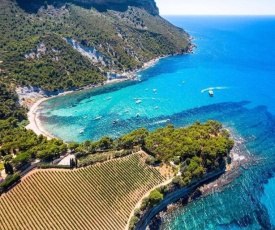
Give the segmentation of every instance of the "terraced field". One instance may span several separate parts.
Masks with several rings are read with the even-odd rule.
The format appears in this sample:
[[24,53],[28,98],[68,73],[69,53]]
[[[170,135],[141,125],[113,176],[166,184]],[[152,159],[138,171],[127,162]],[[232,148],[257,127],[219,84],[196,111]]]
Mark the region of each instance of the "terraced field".
[[39,170],[23,179],[21,183],[0,198],[0,230],[9,229],[80,229],[114,229],[112,230],[124,229],[131,211],[142,196],[149,190],[160,183],[164,181],[164,177],[154,168],[147,166],[144,162],[144,154],[134,154],[127,157],[71,171],[61,170]]

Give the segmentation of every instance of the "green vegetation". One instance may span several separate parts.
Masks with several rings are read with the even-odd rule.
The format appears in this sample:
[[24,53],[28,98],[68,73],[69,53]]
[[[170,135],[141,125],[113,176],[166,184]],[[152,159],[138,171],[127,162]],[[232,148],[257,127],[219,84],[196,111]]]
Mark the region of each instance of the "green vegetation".
[[78,166],[81,167],[108,160],[114,158],[125,156],[137,151],[142,148],[152,156],[147,157],[145,161],[148,165],[154,165],[163,162],[167,162],[174,161],[182,175],[177,177],[173,181],[174,185],[181,186],[188,185],[193,179],[200,178],[207,172],[224,166],[225,162],[224,157],[226,157],[233,145],[233,141],[229,138],[230,136],[226,130],[222,130],[221,124],[214,121],[209,121],[204,124],[197,122],[189,127],[176,129],[171,125],[158,129],[150,134],[144,127],[133,131],[114,140],[108,137],[104,137],[95,143],[88,140],[82,143],[71,143],[67,146],[62,141],[54,139],[48,140],[41,135],[37,136],[33,132],[22,127],[21,124],[24,120],[26,116],[25,111],[17,104],[12,102],[18,98],[16,96],[5,83],[1,88],[3,93],[0,96],[1,107],[3,111],[0,123],[0,153],[7,173],[12,174],[28,163],[33,159],[37,158],[50,161],[66,152],[68,148],[76,153],[76,157],[79,161]]
[[139,220],[139,219],[135,214],[131,219],[129,225],[129,229],[134,229],[134,228],[136,224]]
[[[99,162],[103,162],[112,159],[122,157],[129,155],[133,153],[133,151],[129,150],[124,150],[120,151],[116,151],[114,152],[112,151],[104,153],[90,154],[84,157],[81,157],[79,161],[78,167],[82,167],[94,164]],[[76,155],[77,157],[80,155]]]
[[[0,75],[5,82],[23,86],[27,85],[36,86],[48,91],[53,91],[64,89],[78,88],[90,84],[100,83],[105,79],[104,74],[108,71],[116,71],[121,72],[141,67],[143,63],[155,57],[169,54],[186,52],[189,44],[187,34],[182,30],[172,25],[158,15],[152,16],[141,8],[129,7],[125,12],[108,11],[100,12],[96,9],[67,1],[30,1],[22,0],[18,1],[8,0],[2,0],[0,11],[0,29],[1,33],[0,42]],[[94,48],[104,56],[104,63],[88,59],[75,50],[63,38],[71,38],[77,41],[81,45]]]
[[25,58],[24,53],[26,52],[23,47],[17,47],[18,55],[15,56],[8,53],[4,58],[4,65],[5,69],[15,80],[20,86],[32,86],[39,87],[46,91],[52,92],[62,89],[66,90],[79,87],[90,84],[95,84],[101,82],[105,79],[100,72],[98,68],[94,67],[88,58],[83,57],[80,53],[75,50],[59,36],[55,34],[39,36],[39,40],[34,43],[32,50],[36,50],[39,43],[46,47],[46,51],[41,53],[39,58]]
[[[10,89],[7,84],[1,84],[0,89],[0,143],[0,156],[4,158],[2,159],[6,162],[12,163],[16,166],[26,163],[32,158],[50,159],[53,158],[59,154],[66,153],[67,147],[62,141],[54,139],[49,141],[44,137],[42,135],[38,136],[32,131],[28,130],[21,126],[21,123],[25,121],[26,117],[26,109],[23,108],[16,103],[17,99],[17,95]],[[17,156],[14,158],[11,156],[13,155]]]
[[[38,136],[22,127],[26,115],[24,110],[15,102],[17,98],[6,84],[1,89],[0,100],[2,109],[0,124],[0,150],[6,173],[10,174],[0,186],[1,192],[6,190],[21,178],[13,172],[19,170],[21,166],[28,163],[34,158],[50,160],[66,152],[69,147],[76,155],[79,167],[85,166],[119,157],[125,156],[137,151],[142,148],[151,155],[136,159],[136,154],[118,160],[121,164],[111,163],[116,161],[112,160],[101,164],[110,166],[100,169],[97,163],[91,172],[89,168],[82,169],[75,174],[66,174],[61,172],[50,174],[41,174],[33,180],[25,180],[14,189],[22,198],[22,191],[26,192],[34,198],[31,202],[23,199],[28,208],[24,211],[16,211],[16,221],[19,227],[23,220],[28,220],[29,225],[38,227],[43,226],[49,227],[40,216],[35,215],[35,219],[29,217],[34,209],[46,214],[44,203],[37,202],[43,194],[50,199],[45,203],[58,204],[53,213],[48,215],[62,215],[63,218],[57,218],[60,222],[54,222],[50,228],[58,228],[57,226],[75,225],[79,228],[85,228],[89,226],[102,226],[106,229],[111,228],[123,228],[131,211],[135,204],[143,194],[163,180],[159,173],[148,165],[173,161],[181,174],[175,177],[170,185],[163,186],[151,192],[150,196],[143,201],[140,210],[144,211],[157,204],[170,192],[200,179],[206,173],[218,169],[222,169],[225,164],[225,159],[233,145],[228,132],[222,129],[221,124],[215,121],[209,121],[204,124],[198,122],[188,127],[175,129],[173,125],[168,125],[164,128],[160,128],[150,133],[144,128],[135,130],[116,139],[105,137],[96,142],[86,141],[82,143],[71,143],[67,146],[60,140],[48,140],[42,136]],[[56,202],[63,198],[52,191],[57,191],[55,186],[59,186],[59,191],[69,191],[73,189],[75,193],[71,200],[76,200],[77,204],[87,198],[92,201],[90,211],[77,209],[75,214],[82,214],[76,220],[69,212],[64,212],[60,210],[72,210],[76,207],[74,203],[68,204],[67,195],[62,202]],[[0,199],[1,207],[12,207],[17,210],[20,202],[19,195],[9,193]],[[10,212],[0,213],[1,218],[0,227],[10,225],[6,221]],[[101,211],[106,206],[105,201],[114,205],[107,216],[102,215]],[[130,227],[134,228],[140,214],[138,213],[131,219]],[[95,218],[82,220],[87,212]],[[89,187],[89,192],[85,190],[79,195],[79,187],[84,188]],[[53,164],[44,164],[40,168],[52,168]],[[127,192],[119,191],[123,185],[128,188]],[[95,186],[104,181],[104,185],[95,188]],[[123,182],[115,182],[119,177]],[[68,223],[63,221],[64,219],[73,221]],[[11,196],[18,200],[14,203]],[[25,185],[32,189],[25,190]],[[94,203],[101,200],[105,202]],[[129,163],[126,159],[132,159]],[[79,184],[83,180],[85,184]],[[36,191],[42,191],[38,195]],[[84,197],[89,194],[90,198]],[[105,223],[107,219],[111,222]],[[100,221],[95,223],[94,219]],[[53,216],[48,217],[54,220]],[[30,205],[35,203],[35,207]],[[91,194],[90,191],[96,192]],[[105,194],[103,198],[101,194]]]
[[60,165],[46,164],[42,164],[37,168],[42,169],[48,169],[52,168],[61,169],[71,169],[71,166],[69,165]]
[[[0,129],[5,128],[9,128],[10,126],[22,121],[26,119],[26,111],[27,110],[22,107],[17,104],[18,99],[17,95],[14,91],[10,85],[3,82],[2,82],[0,78]],[[0,68],[1,70],[1,66],[0,64]]]
[[[189,45],[188,36],[183,30],[173,26],[158,15],[151,15],[141,8],[129,7],[121,12],[110,10],[100,12],[93,8],[70,2],[60,1],[56,3],[52,1],[1,0],[0,12],[0,134],[0,167],[4,168],[8,175],[4,182],[0,184],[1,193],[20,180],[19,174],[22,167],[28,165],[36,158],[49,162],[69,149],[76,154],[76,162],[71,162],[70,167],[56,166],[58,168],[71,168],[75,165],[86,166],[105,161],[104,163],[72,171],[39,171],[25,180],[10,193],[0,199],[0,228],[7,229],[11,226],[10,222],[11,218],[19,228],[56,229],[63,227],[67,229],[118,229],[123,228],[132,209],[143,194],[164,180],[158,171],[150,165],[173,162],[175,170],[181,172],[173,180],[171,184],[152,191],[142,204],[141,211],[156,205],[171,191],[187,185],[202,178],[207,172],[224,168],[226,158],[233,145],[228,132],[224,130],[219,122],[209,121],[204,124],[198,122],[186,128],[175,129],[172,124],[150,133],[144,128],[133,131],[116,139],[105,137],[96,142],[86,141],[80,144],[74,143],[67,145],[56,139],[48,140],[44,137],[24,128],[26,124],[26,109],[19,106],[15,88],[19,86],[35,86],[49,92],[82,87],[86,85],[103,83],[107,71],[123,72],[141,67],[144,62],[159,56],[186,52]],[[93,47],[103,56],[104,62],[91,60],[84,56],[67,44],[64,38],[74,39],[83,46]],[[150,156],[138,154],[129,155],[141,148],[150,154]],[[138,211],[129,225],[133,228],[138,220]],[[52,168],[53,164],[42,164],[41,169]],[[110,159],[131,155],[114,161]],[[47,211],[50,202],[52,212]],[[45,218],[53,220],[45,222]]]
[[0,185],[0,194],[2,194],[2,192],[6,191],[8,188],[16,182],[18,182],[20,179],[20,175],[16,173],[12,175],[8,175],[5,179],[4,182],[3,181]]
[[172,162],[179,169],[180,173],[172,179],[172,183],[160,187],[152,191],[149,196],[143,199],[140,209],[136,211],[129,224],[129,229],[135,229],[136,225],[144,213],[164,199],[166,195],[178,189],[200,180],[206,173],[218,170],[221,172],[225,169],[226,162],[234,143],[229,134],[228,131],[224,130],[219,122],[211,120],[203,124],[198,122],[188,127],[175,129],[173,125],[168,125],[164,128],[160,128],[155,131],[148,134],[144,139],[143,149],[152,155],[146,162],[150,164],[155,161]]
[[[187,34],[181,29],[175,27],[157,15],[151,15],[141,7],[127,7],[121,12],[112,10],[100,11],[90,6],[81,4],[77,1],[50,1],[2,0],[0,10],[0,147],[0,162],[9,174],[16,172],[36,158],[49,161],[67,152],[67,146],[61,141],[55,139],[48,141],[44,136],[37,136],[31,131],[25,129],[27,115],[26,110],[18,104],[18,98],[14,89],[19,86],[35,86],[49,93],[55,91],[82,87],[86,85],[102,83],[106,78],[106,71],[112,71],[121,72],[141,67],[143,63],[158,56],[185,52],[188,48],[189,43]],[[72,150],[76,151],[79,157],[83,157],[89,154],[112,151],[119,155],[122,149],[132,149],[137,144],[142,144],[147,133],[142,134],[139,139],[134,139],[135,133],[124,137],[118,142],[106,137],[95,143],[88,141],[82,144],[71,145]],[[73,39],[83,46],[93,47],[103,56],[104,62],[91,60],[84,56],[74,49],[66,42],[65,38]],[[99,160],[93,155],[84,165]]]
[[165,180],[155,168],[147,166],[144,162],[145,154],[132,154],[130,156],[109,161],[80,169],[72,170],[57,170],[53,171],[39,170],[26,177],[11,191],[0,198],[0,229],[13,229],[14,225],[18,229],[96,229],[101,230],[110,229],[124,229],[130,214],[136,204],[146,192]]
[[151,206],[156,206],[157,204],[163,200],[163,194],[159,192],[159,191],[155,189],[156,190],[151,191],[148,198],[149,204]]
[[164,128],[161,128],[149,134],[145,139],[144,149],[150,153],[159,160],[168,162],[172,161],[179,167],[181,174],[180,176],[174,178],[173,184],[181,187],[189,184],[193,179],[200,178],[206,173],[217,169],[221,169],[225,167],[226,158],[235,143],[231,140],[228,132],[222,129],[222,125],[215,121],[209,121],[204,124],[197,122],[189,127],[176,129],[172,125],[168,125]]

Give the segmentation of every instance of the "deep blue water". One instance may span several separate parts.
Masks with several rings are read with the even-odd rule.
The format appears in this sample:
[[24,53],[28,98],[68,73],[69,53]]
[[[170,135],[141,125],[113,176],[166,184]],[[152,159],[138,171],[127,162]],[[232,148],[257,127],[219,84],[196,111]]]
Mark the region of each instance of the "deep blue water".
[[[106,135],[115,137],[138,127],[144,126],[152,130],[169,122],[179,126],[186,125],[197,120],[217,119],[235,131],[246,141],[245,145],[250,154],[257,159],[257,163],[246,170],[242,169],[242,175],[229,185],[221,192],[197,200],[186,206],[171,213],[160,228],[165,229],[274,229],[275,223],[275,202],[273,196],[275,192],[275,134],[275,50],[274,46],[275,36],[275,18],[269,17],[166,17],[174,24],[183,28],[195,38],[194,43],[198,46],[194,54],[166,58],[161,60],[154,66],[140,73],[141,81],[137,82],[129,82],[82,92],[78,92],[50,100],[43,104],[40,117],[46,130],[67,141],[83,141],[87,139],[95,140]],[[209,97],[208,92],[202,90],[214,87],[214,98]],[[136,104],[136,100],[141,100],[141,104]]]

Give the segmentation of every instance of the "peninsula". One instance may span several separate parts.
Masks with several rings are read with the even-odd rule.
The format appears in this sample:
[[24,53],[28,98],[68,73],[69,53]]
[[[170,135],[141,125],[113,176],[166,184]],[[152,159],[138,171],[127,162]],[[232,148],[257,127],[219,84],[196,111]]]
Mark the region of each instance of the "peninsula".
[[[46,228],[58,228],[62,226],[67,229],[72,226],[82,229],[96,227],[96,229],[120,229],[129,228],[144,229],[149,222],[152,208],[156,210],[158,204],[169,204],[169,197],[180,198],[181,191],[188,193],[208,179],[212,179],[224,172],[227,158],[234,143],[230,138],[229,132],[223,130],[220,123],[213,121],[209,121],[204,124],[198,122],[188,127],[175,129],[172,124],[150,133],[144,128],[130,132],[114,140],[105,136],[97,142],[87,141],[81,144],[72,143],[67,146],[75,157],[68,167],[51,164],[40,164],[39,169],[34,170],[22,178],[20,183],[0,198],[1,209],[0,214],[2,218],[1,227],[8,229],[14,224],[23,228],[30,226],[35,229]],[[152,192],[143,200],[138,210],[135,210],[136,205],[139,201],[148,191]],[[12,223],[9,222],[11,215],[16,217]],[[134,215],[129,223],[129,218],[134,211]],[[50,159],[55,156],[46,156]],[[46,212],[48,208],[52,212]]]

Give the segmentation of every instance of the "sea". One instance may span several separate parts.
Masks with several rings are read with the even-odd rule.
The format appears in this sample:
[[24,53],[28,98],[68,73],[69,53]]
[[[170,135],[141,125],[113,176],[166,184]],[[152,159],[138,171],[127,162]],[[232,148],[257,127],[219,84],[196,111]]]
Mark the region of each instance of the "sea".
[[[197,121],[203,122],[212,119],[222,122],[225,127],[231,130],[243,139],[246,153],[252,158],[254,163],[240,169],[241,173],[234,181],[227,185],[220,191],[194,201],[167,214],[159,227],[161,229],[178,230],[213,229],[222,230],[275,229],[275,72],[275,17],[263,16],[166,16],[165,18],[175,25],[184,29],[195,39],[191,40],[197,47],[192,54],[163,58],[147,69],[137,73],[137,80],[76,92],[46,101],[40,108],[40,121],[46,131],[68,142],[81,142],[89,139],[95,141],[104,136],[117,137],[139,127],[144,127],[153,130],[171,123],[178,127],[185,126]],[[213,90],[214,96],[210,98],[208,90]]]

